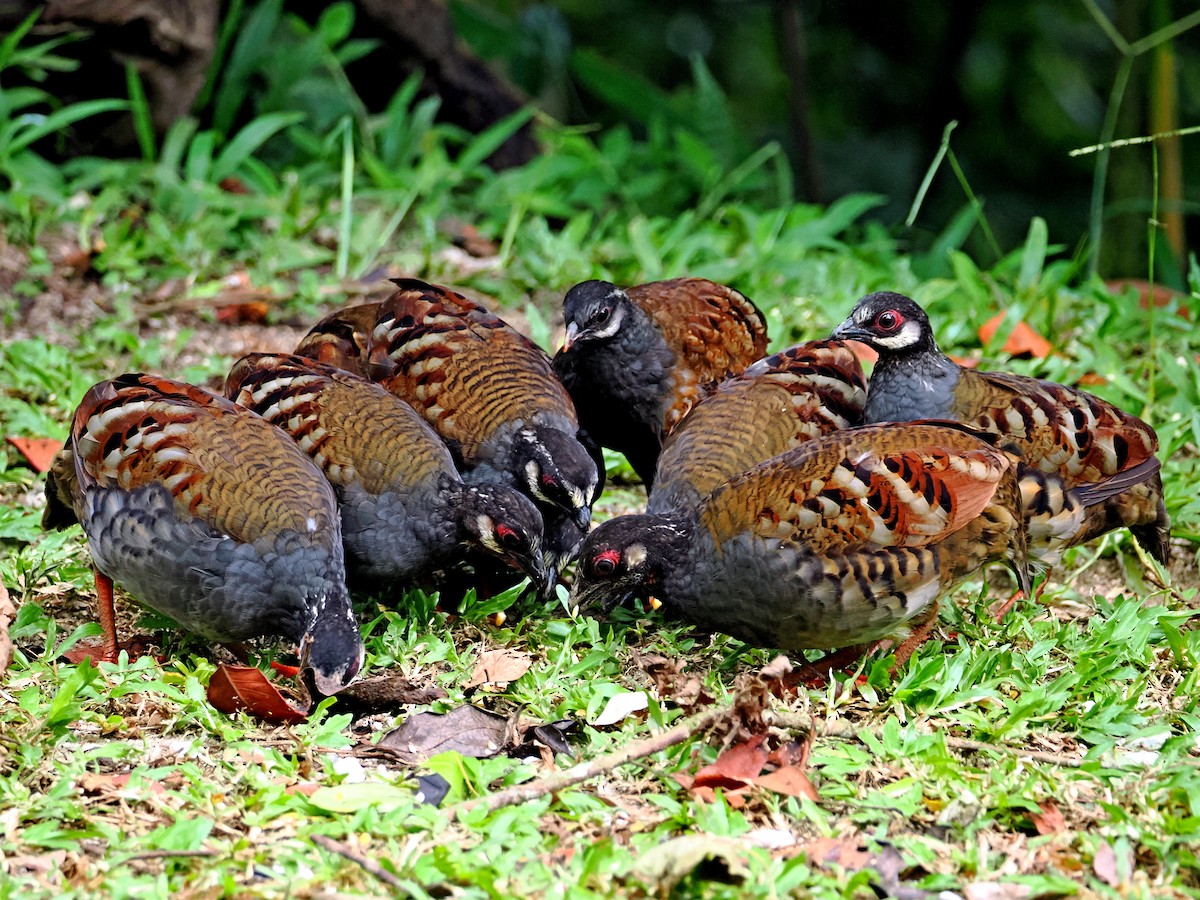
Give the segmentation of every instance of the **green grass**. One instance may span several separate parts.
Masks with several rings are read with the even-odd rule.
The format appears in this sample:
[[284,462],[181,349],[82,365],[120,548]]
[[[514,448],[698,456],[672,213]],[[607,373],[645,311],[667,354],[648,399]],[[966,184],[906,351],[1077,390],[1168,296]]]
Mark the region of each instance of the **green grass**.
[[[1032,222],[1026,242],[987,267],[958,250],[978,218],[969,204],[926,253],[907,253],[905,237],[862,218],[880,198],[850,195],[826,208],[786,203],[790,181],[771,147],[724,166],[695,134],[662,126],[638,140],[622,129],[592,135],[539,122],[545,154],[525,167],[497,174],[481,164],[519,119],[476,137],[433,122],[435,101],[416,101],[413,81],[378,118],[348,110],[326,127],[264,106],[236,133],[181,122],[138,161],[80,159],[54,170],[19,144],[0,155],[2,250],[21,264],[0,303],[7,340],[0,348],[0,427],[4,434],[64,437],[70,412],[93,380],[134,368],[200,381],[220,374],[232,360],[214,349],[230,329],[213,319],[231,272],[273,296],[269,324],[309,324],[324,310],[356,297],[378,267],[449,282],[523,316],[535,338],[549,347],[560,295],[575,281],[598,276],[629,282],[688,273],[735,283],[767,310],[775,348],[828,333],[862,292],[885,287],[911,293],[926,306],[947,351],[980,356],[987,365],[1073,382],[1091,372],[1105,379],[1094,391],[1155,424],[1163,445],[1165,491],[1177,540],[1171,591],[1152,588],[1123,534],[1073,552],[1052,580],[1045,606],[1019,605],[1001,625],[990,622],[986,585],[966,584],[945,606],[937,636],[892,678],[886,660],[867,660],[862,675],[775,700],[779,739],[795,735],[798,721],[817,724],[808,770],[818,801],[765,792],[702,803],[674,779],[718,758],[725,735],[704,735],[554,795],[492,812],[454,804],[547,774],[543,760],[440,758],[430,763],[452,786],[440,809],[420,804],[406,768],[364,750],[415,707],[356,721],[323,707],[305,724],[281,729],[215,711],[204,698],[215,657],[199,640],[161,629],[164,657],[96,667],[62,662],[61,652],[95,631],[87,554],[79,533],[41,534],[39,481],[10,448],[0,455],[0,577],[21,607],[10,632],[19,650],[0,690],[0,897],[387,894],[385,881],[311,841],[325,834],[378,864],[414,897],[656,895],[705,896],[876,897],[871,884],[962,892],[968,884],[999,882],[998,896],[1200,896],[1200,693],[1196,550],[1200,537],[1199,270],[1191,271],[1192,293],[1150,313],[1132,290],[1109,291]],[[627,610],[607,622],[569,617],[561,603],[515,606],[501,629],[485,624],[486,603],[452,620],[417,592],[383,606],[363,598],[369,673],[392,672],[446,690],[439,712],[469,702],[538,722],[573,719],[572,752],[583,761],[657,733],[686,714],[669,691],[660,695],[638,660],[658,654],[685,666],[717,704],[731,702],[739,677],[766,665],[772,654]],[[978,326],[1005,308],[1053,340],[1056,356],[1016,361],[978,342]],[[482,648],[507,647],[531,654],[532,668],[499,694],[464,690]],[[648,709],[613,726],[589,726],[615,694],[648,691]],[[496,258],[470,261],[450,248],[456,219],[495,242]],[[333,19],[304,46],[334,68],[343,30]],[[29,333],[29,316],[62,294],[68,305]],[[63,246],[87,252],[86,273],[63,263]],[[637,501],[623,488],[605,497],[608,513]],[[847,848],[840,864],[823,858],[834,839]],[[225,109],[249,100],[217,91]]]

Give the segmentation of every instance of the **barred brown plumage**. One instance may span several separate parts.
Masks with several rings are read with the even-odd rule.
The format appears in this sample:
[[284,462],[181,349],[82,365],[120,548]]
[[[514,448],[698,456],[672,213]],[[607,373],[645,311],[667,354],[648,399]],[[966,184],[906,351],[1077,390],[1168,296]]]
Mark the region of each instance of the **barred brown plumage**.
[[696,503],[728,479],[753,466],[824,433],[861,424],[866,382],[859,361],[842,341],[817,341],[798,345],[753,363],[743,372],[721,383],[711,395],[702,399],[667,439],[656,470],[647,510],[652,513]]
[[46,527],[64,527],[77,521],[83,526],[95,566],[107,658],[114,659],[118,649],[111,598],[111,581],[120,582],[136,599],[211,640],[240,641],[266,634],[296,642],[320,692],[332,694],[353,680],[362,664],[362,644],[346,590],[340,528],[334,494],[320,472],[288,437],[255,414],[199,388],[156,376],[130,374],[94,385],[76,410],[68,443],[56,459],[47,485]]
[[539,590],[545,591],[553,573],[546,573],[542,556],[542,519],[531,500],[506,485],[464,485],[448,450],[433,430],[408,404],[372,383],[353,374],[293,355],[251,354],[236,362],[226,381],[226,395],[285,430],[322,469],[338,493],[343,535],[354,573],[375,580],[412,582],[461,560],[463,548],[495,557],[528,576]]
[[411,404],[446,442],[468,481],[509,484],[536,501],[545,520],[546,552],[556,570],[570,559],[590,520],[591,505],[599,491],[602,468],[578,439],[578,421],[572,400],[554,374],[546,353],[486,308],[451,290],[413,279],[397,279],[397,291],[383,303],[372,337],[378,351],[388,357],[391,370],[379,383]]
[[763,316],[750,300],[736,290],[701,278],[680,278],[621,289],[606,281],[587,281],[570,288],[562,302],[567,338],[554,359],[554,368],[576,403],[583,431],[598,444],[622,452],[649,488],[664,440],[704,395],[766,353],[767,331]]
[[960,366],[939,351],[925,310],[906,296],[882,291],[861,298],[848,318],[833,333],[833,337],[863,341],[881,354],[869,382],[866,416],[867,422],[894,422],[937,417],[968,423],[1001,436],[1003,443],[1018,452],[1023,460],[1022,485],[1034,559],[1047,566],[1055,563],[1065,547],[1083,542],[1118,527],[1127,527],[1141,546],[1160,563],[1168,561],[1170,521],[1163,502],[1157,436],[1149,424],[1086,392],[1032,377],[976,370]]
[[[629,595],[656,596],[668,612],[704,628],[726,632],[755,645],[789,650],[856,645],[885,637],[918,639],[932,622],[938,598],[960,580],[989,561],[1007,561],[1024,588],[1028,583],[1015,458],[969,429],[934,423],[916,423],[906,426],[871,426],[835,431],[803,443],[730,479],[693,507],[613,519],[597,527],[585,541],[573,596],[579,605],[619,602]],[[900,662],[916,644],[904,642],[896,655]]]

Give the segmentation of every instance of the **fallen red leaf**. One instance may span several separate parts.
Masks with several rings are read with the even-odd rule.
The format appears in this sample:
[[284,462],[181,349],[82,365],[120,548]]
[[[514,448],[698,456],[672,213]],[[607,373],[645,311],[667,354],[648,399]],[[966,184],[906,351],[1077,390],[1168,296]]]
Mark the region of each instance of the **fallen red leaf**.
[[952,361],[965,368],[976,368],[979,366],[980,360],[976,358],[962,357],[950,354],[949,357]]
[[[92,795],[115,792],[127,787],[131,777],[130,773],[109,774],[105,773],[86,773],[80,778],[79,787],[84,794]],[[157,781],[148,781],[149,792],[156,795],[163,795],[166,790],[163,784]]]
[[230,666],[221,664],[210,680],[207,695],[209,703],[220,711],[228,713],[244,710],[252,716],[274,723],[294,723],[304,721],[307,717],[307,710],[299,708],[286,699],[258,668],[252,667]]
[[1039,835],[1046,835],[1060,833],[1066,829],[1065,819],[1059,807],[1052,801],[1040,801],[1039,806],[1042,812],[1029,814]]
[[15,436],[8,436],[7,440],[29,463],[36,472],[41,473],[48,471],[56,454],[63,446],[63,442],[53,438],[31,438]]
[[9,635],[9,628],[16,615],[16,609],[4,585],[0,582],[0,679],[5,674],[11,661],[13,650],[11,639]]
[[[1045,358],[1053,352],[1053,347],[1049,342],[1023,321],[1016,324],[1001,350],[1014,356],[1027,355],[1036,358]],[[994,335],[1005,318],[1006,313],[1002,312],[985,322],[979,329],[979,337],[986,345]]]
[[[1138,294],[1139,304],[1142,309],[1149,309],[1152,301],[1155,307],[1165,307],[1174,299],[1187,296],[1162,284],[1152,284],[1144,279],[1119,279],[1106,282],[1106,286],[1110,293],[1119,294],[1132,287]],[[1180,305],[1178,313],[1183,319],[1190,319],[1190,310],[1185,306]]]
[[700,769],[693,778],[693,788],[698,787],[723,788],[727,790],[743,790],[749,787],[761,771],[768,758],[768,752],[761,747],[766,736],[758,734],[747,741],[733,746],[720,755],[715,762]]
[[310,798],[322,785],[316,782],[302,782],[285,787],[284,793],[290,795],[299,794]]
[[1099,386],[1107,384],[1108,380],[1102,376],[1091,372],[1083,374],[1076,382],[1082,386]]
[[788,766],[763,775],[757,776],[754,780],[754,784],[780,794],[798,797],[803,796],[815,801],[819,800],[818,792],[805,772],[796,766]]

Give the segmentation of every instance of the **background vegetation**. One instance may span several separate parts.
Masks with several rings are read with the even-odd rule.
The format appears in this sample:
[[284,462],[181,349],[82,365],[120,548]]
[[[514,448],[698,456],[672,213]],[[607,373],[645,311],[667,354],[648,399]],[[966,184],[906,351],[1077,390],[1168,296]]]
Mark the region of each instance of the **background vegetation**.
[[[1025,207],[979,181],[993,164],[1021,172],[1037,129],[981,138],[985,120],[1017,130],[1039,96],[1108,95],[1104,73],[1072,48],[1114,46],[1091,4],[1032,11],[1010,43],[1030,56],[966,52],[945,78],[988,115],[954,131],[913,230],[899,225],[937,153],[946,121],[929,117],[873,132],[864,105],[890,116],[904,87],[861,31],[824,6],[806,15],[813,124],[839,116],[849,126],[821,132],[820,192],[808,203],[783,145],[763,141],[773,126],[746,98],[779,94],[742,88],[769,67],[750,36],[778,10],[744,3],[657,11],[633,29],[588,17],[588,6],[455,8],[462,31],[486,55],[507,46],[514,78],[521,74],[516,28],[566,43],[566,105],[521,111],[476,134],[446,123],[415,75],[370,105],[351,73],[374,49],[345,2],[308,17],[267,2],[230,5],[214,75],[192,115],[156,131],[134,67],[121,97],[63,104],[46,86],[88,40],[27,23],[0,43],[0,303],[6,340],[0,352],[0,427],[7,436],[64,438],[69,414],[92,380],[138,368],[212,384],[246,348],[286,348],[326,309],[382,289],[380,277],[401,272],[453,284],[494,303],[549,348],[564,288],[596,275],[627,283],[689,273],[737,284],[769,312],[773,348],[827,333],[861,293],[882,287],[908,292],[927,305],[943,346],[988,365],[1079,382],[1157,426],[1176,541],[1172,572],[1149,572],[1120,534],[1074,553],[1038,605],[1023,604],[1000,626],[990,622],[986,582],[967,584],[947,605],[938,635],[894,678],[880,659],[824,690],[800,690],[774,701],[783,718],[770,740],[815,734],[807,766],[818,799],[753,788],[703,798],[680,783],[725,749],[700,737],[574,789],[502,811],[451,806],[545,772],[545,760],[450,756],[433,765],[452,785],[444,808],[422,805],[403,769],[368,747],[415,707],[356,722],[327,710],[288,730],[214,712],[205,699],[213,651],[169,629],[155,631],[163,656],[95,667],[63,661],[62,652],[95,631],[87,556],[78,532],[40,533],[40,481],[13,448],[0,457],[0,577],[19,606],[10,633],[17,649],[0,696],[0,896],[243,894],[310,896],[393,890],[391,882],[313,842],[323,834],[373,861],[413,896],[650,894],[858,896],[952,890],[972,898],[1072,895],[1197,896],[1200,805],[1196,541],[1200,540],[1199,268],[1191,256],[1172,270],[1161,242],[1165,151],[1146,144],[1120,151],[1146,178],[1135,238],[1139,275],[1169,275],[1176,292],[1110,283],[1089,272],[1090,182],[1098,157],[1038,161]],[[362,599],[371,672],[392,671],[447,692],[436,711],[468,702],[542,722],[574,719],[573,753],[585,760],[656,732],[706,702],[729,703],[738,678],[770,657],[631,610],[606,623],[569,617],[560,603],[511,607],[505,628],[489,628],[479,606],[453,620],[419,594]],[[140,152],[133,159],[64,154],[77,134],[110,115],[130,116]],[[496,647],[529,656],[530,670],[490,693],[468,684],[482,652]],[[542,153],[524,165],[498,172],[484,164],[512,133],[531,123]],[[1053,354],[1014,360],[1001,347],[1019,319],[1051,339]],[[903,148],[904,179],[877,183],[850,173]],[[1106,137],[1101,114],[1060,132],[1059,150]],[[598,726],[609,700],[642,692],[646,709]],[[882,14],[867,25],[906,49],[909,26]],[[957,12],[928,22],[928,47],[963,28]],[[1011,101],[954,76],[982,65]],[[827,91],[817,76],[857,69],[875,55],[876,81],[840,76]],[[1183,35],[1158,35],[1192,75]],[[1005,310],[1005,326],[985,345],[978,326]],[[661,37],[677,42],[668,63],[641,42]],[[605,500],[605,514],[639,502],[628,489]],[[971,36],[1002,27],[976,9]],[[913,81],[935,81],[923,50]],[[606,120],[603,129],[563,122],[576,116]],[[1068,24],[1081,43],[1055,43]],[[660,657],[682,673],[661,678]]]

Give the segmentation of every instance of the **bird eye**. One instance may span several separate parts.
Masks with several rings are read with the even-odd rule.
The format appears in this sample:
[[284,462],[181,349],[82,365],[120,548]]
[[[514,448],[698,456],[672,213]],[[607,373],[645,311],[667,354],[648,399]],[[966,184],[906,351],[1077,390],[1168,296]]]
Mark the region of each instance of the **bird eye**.
[[517,549],[523,544],[522,539],[516,530],[505,524],[498,524],[495,529],[496,540],[499,545],[507,549]]
[[542,485],[548,487],[555,487],[557,484],[556,480],[552,474],[548,473],[543,473],[540,477]]
[[608,320],[612,312],[612,307],[602,307],[593,315],[593,323],[602,324]]
[[903,320],[902,316],[897,312],[893,310],[887,310],[882,312],[876,317],[875,324],[880,330],[887,331],[892,331],[899,327]]
[[594,558],[592,564],[593,573],[597,576],[602,577],[607,577],[612,575],[616,569],[619,556],[616,551],[612,549],[603,551]]

